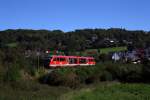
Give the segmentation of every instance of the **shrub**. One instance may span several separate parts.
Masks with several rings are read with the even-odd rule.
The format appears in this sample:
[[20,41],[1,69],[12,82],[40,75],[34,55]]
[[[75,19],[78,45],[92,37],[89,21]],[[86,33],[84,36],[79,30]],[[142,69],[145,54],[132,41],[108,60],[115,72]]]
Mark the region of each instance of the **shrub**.
[[50,74],[45,76],[41,78],[40,77],[40,82],[55,86],[65,86],[73,88],[75,88],[80,85],[78,84],[80,83],[77,75],[73,72],[67,73],[63,75],[58,72],[55,71],[51,73]]
[[69,73],[65,75],[64,74],[63,80],[63,84],[64,86],[68,86],[72,88],[77,88],[80,84],[78,76],[75,74],[77,73],[71,72]]
[[4,75],[4,70],[0,65],[0,83],[4,82],[3,81]]
[[79,78],[81,83],[87,83],[88,84],[93,82],[98,81],[99,77],[101,73],[101,69],[99,68],[102,66],[89,66],[85,67],[82,67],[75,70],[77,71],[75,71]]
[[106,67],[106,71],[110,72],[112,74],[112,78],[115,80],[119,80],[125,82],[138,82],[142,81],[142,66],[141,65],[129,64],[119,64],[121,63],[115,64],[116,63],[112,64],[114,63],[107,65]]
[[86,84],[92,84],[93,83],[101,81],[100,80],[99,76],[97,75],[91,75],[93,76],[89,76],[85,81]]
[[100,80],[103,81],[112,81],[113,79],[112,73],[111,73],[108,71],[103,71],[103,72],[100,77]]
[[90,84],[95,82],[104,81],[114,81],[129,82],[142,82],[143,76],[142,78],[143,67],[140,65],[130,64],[126,64],[116,63],[108,62],[106,63],[100,64],[95,66],[81,67],[71,68],[67,68],[57,69],[52,72],[44,77],[40,78],[40,81],[46,83],[50,85],[59,86],[59,85],[72,87],[73,88],[81,84]]
[[144,61],[145,63],[143,65],[143,80],[146,82],[150,82],[150,61]]
[[74,88],[81,84],[81,83],[85,84],[89,84],[94,82],[99,81],[100,72],[99,74],[98,70],[99,71],[97,67],[98,66],[91,66],[93,67],[87,66],[89,67],[85,67],[71,68],[67,68],[57,69],[54,71],[50,73],[50,74],[40,78],[40,82],[50,84],[48,85],[60,86],[58,85],[68,86],[72,88]]
[[4,81],[9,82],[15,82],[20,80],[21,79],[21,75],[20,71],[18,67],[11,67],[9,68],[8,68],[4,76]]
[[47,84],[51,85],[58,86],[62,84],[62,77],[59,73],[53,72],[48,75],[49,76],[44,77],[45,79],[44,80]]

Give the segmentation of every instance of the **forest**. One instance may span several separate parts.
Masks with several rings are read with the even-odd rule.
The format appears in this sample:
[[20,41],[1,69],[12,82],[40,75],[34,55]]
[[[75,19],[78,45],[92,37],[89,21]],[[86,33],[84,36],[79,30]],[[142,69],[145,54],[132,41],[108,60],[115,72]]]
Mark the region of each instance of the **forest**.
[[[67,50],[71,51],[74,50],[82,50],[92,48],[98,48],[116,46],[123,46],[128,44],[131,43],[135,46],[138,47],[148,46],[149,44],[149,42],[150,32],[140,31],[128,31],[124,29],[117,29],[114,28],[110,29],[89,29],[77,30],[70,32],[64,32],[60,30],[55,30],[51,31],[45,30],[29,30],[21,29],[13,30],[9,29],[4,31],[0,31],[0,47],[2,48],[13,47],[20,48],[23,50],[31,49],[32,50],[39,50],[37,49],[43,50],[48,49]],[[109,40],[113,40],[114,41],[113,43],[109,43],[108,39]]]

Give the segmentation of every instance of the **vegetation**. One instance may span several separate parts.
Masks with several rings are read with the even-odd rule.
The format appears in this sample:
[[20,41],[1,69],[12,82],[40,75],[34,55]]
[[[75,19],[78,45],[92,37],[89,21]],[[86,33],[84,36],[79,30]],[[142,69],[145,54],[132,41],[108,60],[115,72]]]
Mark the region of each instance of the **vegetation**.
[[[0,95],[0,100],[17,100],[15,99],[23,100],[30,100],[28,99],[37,100],[62,99],[88,99],[102,99],[106,100],[111,99],[117,100],[124,99],[149,99],[149,87],[148,83],[150,82],[150,62],[145,59],[143,60],[143,64],[132,64],[120,62],[115,63],[108,60],[108,52],[119,51],[135,48],[148,47],[150,43],[150,32],[138,31],[128,31],[124,29],[115,29],[91,29],[77,30],[70,32],[65,33],[59,30],[50,31],[46,30],[24,30],[24,29],[0,31]],[[98,64],[96,66],[92,66],[72,68],[64,68],[58,69],[48,70],[43,67],[43,59],[46,50],[54,51],[58,50],[63,52],[67,55],[82,55],[82,52],[90,52],[92,56],[96,58]],[[95,49],[97,52],[92,53]],[[113,83],[114,80],[117,83]],[[128,84],[133,83],[135,84]]]
[[145,72],[143,69],[144,68],[142,65],[126,64],[119,63],[105,62],[105,63],[94,66],[83,67],[73,68],[67,68],[57,69],[53,71],[49,74],[44,77],[41,77],[40,82],[45,83],[50,85],[59,86],[65,86],[73,88],[76,88],[82,85],[86,85],[94,83],[98,83],[104,81],[111,81],[126,82],[130,83],[139,82],[147,82],[144,80],[148,80],[150,78],[144,76]]
[[150,36],[149,32],[139,31],[128,31],[124,29],[117,29],[113,28],[111,29],[92,29],[76,30],[72,32],[69,32],[65,33],[60,30],[49,31],[47,30],[26,30],[22,29],[14,30],[10,30],[0,31],[0,47],[2,48],[6,47],[13,48],[17,47],[18,49],[19,47],[24,50],[28,49],[33,50],[43,50],[47,49],[54,50],[61,50],[66,52],[67,51],[81,51],[87,49],[94,49],[108,47],[125,46],[130,43],[134,43],[132,44],[137,47],[142,47],[146,45],[149,45],[150,41],[150,39],[149,41]]
[[3,85],[4,84],[0,84],[0,100],[57,100],[58,98],[59,97],[65,93],[69,92],[72,89],[61,87],[53,87],[45,85],[40,84],[36,82],[30,81],[23,81],[19,82],[15,82]]
[[115,52],[126,51],[127,49],[128,48],[124,46],[122,47],[117,47],[105,48],[101,48],[100,51],[101,54],[107,54],[111,52]]
[[128,100],[126,99],[131,100],[149,100],[150,98],[150,85],[146,84],[131,84],[125,83],[127,84],[122,84],[114,82],[115,83],[106,82],[108,83],[102,83],[95,86],[95,85],[88,88],[84,88],[80,90],[78,90],[71,92],[68,93],[63,95],[61,98],[63,98],[65,100]]
[[53,87],[45,85],[37,84],[37,82],[26,82],[22,83],[12,83],[8,85],[0,85],[0,99],[3,100],[17,100],[15,99],[24,100],[30,100],[28,99],[35,100],[101,100],[99,99],[106,100],[127,100],[125,99],[134,100],[149,100],[150,98],[150,85],[148,84],[140,84],[142,83],[136,84],[121,83],[115,82],[103,82],[98,84],[94,84],[82,87],[82,89],[71,89],[64,87]]

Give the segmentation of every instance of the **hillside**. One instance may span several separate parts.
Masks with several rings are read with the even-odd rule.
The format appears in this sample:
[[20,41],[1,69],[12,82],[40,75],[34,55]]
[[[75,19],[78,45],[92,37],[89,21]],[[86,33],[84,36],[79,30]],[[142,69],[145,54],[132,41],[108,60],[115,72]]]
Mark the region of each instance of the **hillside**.
[[[110,60],[109,52],[115,52],[126,51],[131,49],[142,48],[150,47],[150,32],[138,31],[130,31],[123,29],[92,29],[76,30],[72,32],[64,32],[60,30],[49,31],[47,30],[31,30],[19,29],[17,30],[10,30],[0,31],[0,95],[0,99],[5,100],[17,100],[15,99],[28,100],[30,99],[35,100],[50,100],[48,99],[56,100],[60,99],[62,100],[66,99],[71,100],[79,99],[80,100],[89,100],[93,98],[97,100],[101,99],[110,100],[110,98],[114,98],[114,100],[127,99],[135,99],[140,98],[144,100],[145,98],[149,98],[150,68],[150,61],[146,58],[141,59],[141,64],[134,64],[130,62],[122,60],[114,62],[115,61]],[[45,69],[43,59],[46,56],[45,52],[46,50],[53,51],[61,51],[66,55],[70,55],[89,56],[87,52],[91,53],[97,51],[91,56],[95,57],[97,64],[94,66],[76,66],[75,68],[71,68]]]

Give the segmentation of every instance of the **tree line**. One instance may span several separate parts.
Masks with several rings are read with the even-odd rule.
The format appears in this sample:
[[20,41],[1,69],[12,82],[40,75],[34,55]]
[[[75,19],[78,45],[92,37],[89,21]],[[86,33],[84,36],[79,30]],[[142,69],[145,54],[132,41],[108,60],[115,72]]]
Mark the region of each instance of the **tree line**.
[[44,50],[48,49],[52,50],[54,49],[57,50],[61,50],[68,51],[66,50],[73,51],[81,51],[87,49],[99,48],[106,47],[127,46],[125,45],[131,44],[136,47],[142,47],[149,46],[150,40],[149,41],[150,36],[150,32],[140,31],[130,31],[123,29],[118,29],[113,28],[109,29],[89,29],[77,30],[69,32],[64,32],[60,30],[55,30],[51,31],[47,30],[31,30],[21,29],[13,30],[11,29],[3,31],[0,31],[0,48],[12,48],[10,47],[20,48],[24,50],[29,50],[27,49],[35,50],[39,50],[37,49]]

